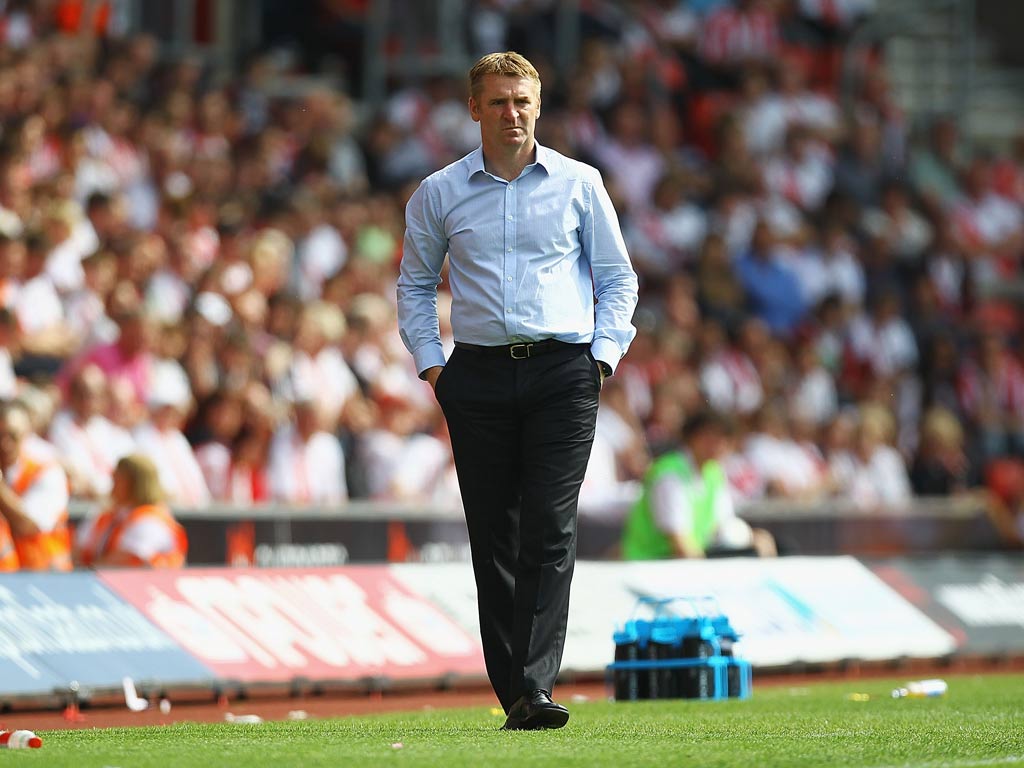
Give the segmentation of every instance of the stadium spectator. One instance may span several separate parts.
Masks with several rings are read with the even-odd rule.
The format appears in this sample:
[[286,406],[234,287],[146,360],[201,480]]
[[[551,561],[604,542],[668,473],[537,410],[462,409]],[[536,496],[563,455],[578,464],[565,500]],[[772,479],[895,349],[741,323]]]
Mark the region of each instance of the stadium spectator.
[[231,461],[226,473],[226,481],[221,483],[223,495],[216,500],[223,502],[243,506],[266,502],[271,499],[268,475],[269,451],[271,433],[246,425],[238,432],[231,447]]
[[115,288],[117,276],[117,257],[112,251],[98,250],[80,260],[83,275],[81,287],[62,297],[67,324],[76,334],[76,348],[80,349],[113,342],[118,336],[117,326],[107,313],[107,299]]
[[[395,307],[380,295],[368,292],[355,295],[347,304],[348,331],[342,339],[342,353],[346,360],[350,360],[352,369],[363,390],[372,398],[397,398],[410,401],[423,408],[432,409],[434,402],[430,389],[416,376],[415,368],[401,344],[397,329],[397,319]],[[445,305],[450,303],[450,295],[439,296],[439,306],[445,317],[440,323],[443,344],[448,352],[454,348],[448,316],[451,309],[445,311]]]
[[725,330],[719,322],[708,317],[701,326],[701,359],[705,361],[699,372],[701,389],[712,407],[725,413],[750,414],[762,404],[764,393],[759,373],[748,355],[727,337]]
[[348,496],[345,469],[345,459],[338,439],[323,428],[327,420],[310,394],[299,390],[292,394],[292,418],[286,421],[277,429],[270,444],[267,472],[270,497],[277,501],[303,505],[315,504],[324,505],[337,504],[346,500]]
[[1024,132],[1014,137],[1009,155],[996,158],[993,169],[994,187],[999,194],[1019,205],[1024,205]]
[[800,339],[795,352],[796,373],[788,387],[788,411],[796,417],[813,425],[820,427],[830,422],[838,411],[838,395],[834,379],[827,369],[822,365],[815,342],[811,337]]
[[817,306],[831,295],[839,295],[846,307],[851,309],[863,306],[866,293],[866,280],[863,266],[858,256],[856,241],[840,222],[833,220],[825,223],[822,228],[820,249],[812,246],[802,252],[800,264],[796,267],[803,286],[803,296],[810,306]]
[[705,240],[707,226],[706,215],[702,209],[687,198],[685,181],[681,175],[668,174],[661,177],[656,183],[650,196],[651,204],[636,211],[629,219],[625,235],[633,250],[633,257],[639,269],[648,276],[654,277],[674,274],[694,261],[700,244]]
[[627,560],[644,560],[677,557],[703,557],[715,554],[757,554],[763,556],[775,554],[774,541],[767,532],[754,530],[736,515],[729,486],[721,463],[727,444],[728,425],[721,417],[711,412],[699,412],[689,416],[683,428],[682,447],[657,458],[644,478],[642,495],[627,517],[623,531],[622,554]]
[[804,124],[798,123],[787,129],[783,151],[767,159],[764,168],[764,184],[769,194],[782,198],[805,211],[819,211],[834,184],[833,160],[825,146],[815,140],[811,131]]
[[809,441],[795,438],[789,416],[780,403],[774,401],[762,407],[756,416],[754,424],[743,445],[743,452],[764,484],[766,495],[791,499],[817,500],[826,495],[829,489],[829,479],[824,459],[816,445]]
[[739,260],[736,265],[737,274],[748,298],[748,303],[754,315],[764,322],[773,332],[787,338],[804,318],[806,308],[796,274],[779,259],[775,236],[769,223],[763,219],[758,221],[755,227],[749,250]]
[[121,458],[114,469],[109,507],[86,518],[75,532],[74,562],[81,567],[129,567],[178,568],[184,565],[188,548],[187,535],[164,502],[157,468],[148,457],[136,453]]
[[929,410],[924,416],[921,429],[921,439],[910,472],[910,479],[915,494],[926,496],[946,496],[966,491],[970,487],[969,464],[965,450],[963,429],[955,414],[942,407],[936,407]]
[[17,316],[22,335],[22,345],[23,365],[30,365],[35,370],[52,373],[51,369],[73,350],[76,335],[67,323],[59,294],[51,276],[46,271],[49,244],[44,234],[36,232],[28,235],[25,240],[24,268],[19,280],[12,306]]
[[842,492],[850,498],[856,506],[864,510],[897,509],[906,507],[910,501],[912,492],[905,461],[891,443],[895,438],[895,421],[890,410],[875,404],[860,406],[853,458],[853,472],[847,481],[848,485],[841,487]]
[[900,169],[884,153],[881,130],[875,118],[864,116],[856,116],[849,122],[849,134],[839,149],[835,164],[835,189],[862,207],[878,205],[880,189],[889,178],[899,173]]
[[[239,394],[238,400],[241,406],[241,422],[229,447],[230,461],[227,467],[213,474],[217,479],[212,487],[219,487],[223,495],[217,500],[244,505],[263,502],[270,500],[268,472],[269,449],[275,426],[275,406],[268,388],[258,381],[249,381]],[[225,435],[231,430],[223,429]]]
[[950,206],[952,216],[954,236],[963,253],[974,262],[982,262],[974,268],[984,270],[981,274],[988,280],[997,280],[1015,267],[1024,241],[1024,215],[1020,207],[996,192],[994,188],[991,164],[988,159],[979,157],[972,161],[963,176],[963,195]]
[[161,486],[170,502],[181,506],[202,507],[210,502],[210,493],[192,447],[181,430],[193,403],[185,372],[175,361],[163,360],[154,365],[153,374],[154,383],[147,396],[148,419],[144,419],[135,429],[133,434],[138,452],[149,458],[158,468]]
[[213,500],[224,501],[230,496],[232,481],[232,449],[242,429],[244,416],[242,401],[237,393],[226,388],[216,390],[198,405],[191,427],[187,432],[191,443],[196,446],[195,456]]
[[1024,368],[1009,348],[1003,336],[996,331],[982,335],[976,355],[963,360],[958,377],[958,388],[961,406],[977,438],[981,455],[987,460],[1006,455],[1024,455]]
[[932,227],[925,218],[911,207],[908,191],[904,184],[897,180],[888,180],[882,185],[879,206],[865,210],[862,222],[865,233],[870,237],[871,248],[887,250],[901,264],[916,266],[920,264],[925,252],[932,240]]
[[717,321],[727,327],[738,323],[744,315],[745,294],[733,268],[724,240],[720,234],[711,231],[703,240],[696,266],[695,278],[698,306],[703,316]]
[[325,302],[317,302],[304,307],[299,317],[292,347],[292,358],[284,379],[279,386],[287,386],[299,391],[310,393],[328,428],[333,429],[347,401],[358,393],[358,383],[337,345],[345,331],[345,318],[340,309]]
[[79,357],[70,359],[61,370],[58,381],[65,390],[74,374],[88,364],[96,364],[111,381],[123,380],[129,383],[137,404],[146,404],[151,386],[151,371],[154,360],[152,352],[155,329],[151,320],[141,307],[131,306],[120,309],[113,319],[119,330],[115,341],[94,346]]
[[15,359],[19,355],[18,342],[19,335],[16,315],[9,309],[0,305],[0,401],[13,399],[17,393],[18,381],[14,366]]
[[706,18],[700,38],[701,42],[700,52],[706,64],[717,73],[721,85],[736,85],[738,69],[746,65],[771,61],[776,57],[780,43],[778,23],[773,7],[762,0],[736,0],[735,4],[717,9]]
[[849,325],[849,350],[855,364],[865,366],[868,374],[882,378],[893,378],[914,368],[918,360],[917,344],[910,326],[902,316],[899,297],[890,291],[875,298],[870,313],[860,313]]
[[909,177],[913,186],[928,208],[928,213],[940,216],[961,196],[959,180],[960,162],[959,134],[956,120],[947,117],[933,122],[929,130],[929,140],[927,146],[919,147],[912,152],[908,166]]
[[777,64],[778,90],[768,90],[761,69],[753,68],[747,70],[744,83],[748,106],[742,119],[748,146],[755,155],[768,156],[782,150],[788,130],[800,125],[823,145],[833,144],[840,134],[839,113],[834,98],[808,89],[806,82],[806,74],[803,64],[792,56],[783,56]]
[[625,213],[630,214],[638,212],[646,206],[663,171],[662,159],[650,142],[650,121],[642,106],[631,102],[626,102],[619,105],[613,113],[609,135],[593,148],[594,157],[610,184],[619,190],[627,207]]
[[110,492],[112,474],[118,460],[133,451],[134,440],[128,431],[110,422],[104,414],[107,404],[108,390],[106,377],[98,367],[90,364],[82,368],[70,382],[67,406],[55,414],[49,428],[49,438],[59,454],[68,477],[71,496],[89,499],[101,498]]
[[84,277],[81,262],[85,256],[96,251],[99,245],[95,232],[76,202],[65,200],[52,203],[45,213],[42,222],[49,251],[46,256],[45,270],[59,294],[63,295],[82,288]]
[[620,520],[624,511],[635,499],[639,490],[638,484],[650,462],[649,448],[644,435],[643,425],[630,408],[624,385],[619,377],[613,377],[603,386],[594,444],[580,493],[580,514],[587,517]]
[[[395,395],[384,395],[378,399],[379,414],[375,426],[360,436],[361,461],[367,476],[367,485],[370,498],[403,502],[434,498],[436,485],[444,482],[451,462],[451,444],[436,435],[443,431],[439,423],[443,421],[414,402]],[[434,424],[429,424],[432,415]]]
[[70,570],[72,566],[70,539],[67,523],[68,488],[66,475],[58,462],[52,458],[44,459],[28,451],[24,445],[32,430],[29,412],[19,403],[8,401],[0,404],[0,570]]

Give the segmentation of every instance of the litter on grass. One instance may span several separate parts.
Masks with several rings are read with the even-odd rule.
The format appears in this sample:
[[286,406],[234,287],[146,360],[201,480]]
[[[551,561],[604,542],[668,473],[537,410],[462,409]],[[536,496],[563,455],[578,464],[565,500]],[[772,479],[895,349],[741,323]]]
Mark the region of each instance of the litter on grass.
[[122,681],[124,696],[126,705],[129,710],[135,712],[140,712],[146,710],[149,706],[149,702],[145,699],[140,697],[137,692],[133,679],[127,675]]
[[263,723],[263,717],[254,714],[236,715],[230,712],[226,712],[224,717],[225,721],[236,724],[258,724]]

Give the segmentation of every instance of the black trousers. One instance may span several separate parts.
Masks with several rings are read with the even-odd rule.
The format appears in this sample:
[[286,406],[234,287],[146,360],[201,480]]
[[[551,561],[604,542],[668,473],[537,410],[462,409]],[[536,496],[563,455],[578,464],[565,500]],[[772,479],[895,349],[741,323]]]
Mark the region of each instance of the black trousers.
[[551,691],[561,663],[568,613],[570,586],[575,560],[577,503],[594,436],[601,376],[587,345],[564,345],[523,360],[457,347],[437,380],[435,392],[447,420],[466,518],[477,590],[482,643],[489,679],[506,713],[519,696],[536,689]]

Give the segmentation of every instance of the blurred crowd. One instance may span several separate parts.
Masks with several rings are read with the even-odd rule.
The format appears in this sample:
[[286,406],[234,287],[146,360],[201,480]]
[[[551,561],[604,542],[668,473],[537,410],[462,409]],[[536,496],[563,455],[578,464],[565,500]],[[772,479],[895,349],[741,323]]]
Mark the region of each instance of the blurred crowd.
[[[841,101],[840,67],[852,28],[873,9],[873,0],[651,0],[583,2],[579,59],[571,72],[554,66],[557,3],[540,0],[470,1],[465,32],[469,55],[513,47],[535,61],[544,83],[539,142],[601,168],[642,283],[636,338],[617,375],[607,381],[582,506],[585,514],[617,514],[654,456],[676,443],[682,418],[707,403],[732,418],[728,479],[739,498],[850,499],[861,509],[906,505],[915,494],[948,495],[980,486],[992,464],[1024,457],[1024,374],[1019,355],[1019,312],[997,292],[1017,279],[1024,240],[1024,139],[1004,154],[966,153],[953,118],[912,127],[893,100],[879,51],[858,51],[863,75]],[[404,202],[423,176],[474,149],[480,137],[467,112],[465,78],[435,74],[393,84],[382,107],[363,103],[353,71],[347,87],[330,87],[299,57],[276,49],[251,57],[239,74],[225,77],[199,56],[167,57],[153,38],[115,34],[100,19],[67,13],[67,1],[6,1],[0,25],[0,397],[21,399],[34,417],[32,450],[60,456],[76,497],[104,498],[119,458],[135,451],[153,459],[173,502],[184,505],[273,501],[326,504],[362,497],[456,505],[458,494],[442,417],[397,335],[394,290],[402,243]],[[366,2],[320,3],[344,29],[365,22]]]

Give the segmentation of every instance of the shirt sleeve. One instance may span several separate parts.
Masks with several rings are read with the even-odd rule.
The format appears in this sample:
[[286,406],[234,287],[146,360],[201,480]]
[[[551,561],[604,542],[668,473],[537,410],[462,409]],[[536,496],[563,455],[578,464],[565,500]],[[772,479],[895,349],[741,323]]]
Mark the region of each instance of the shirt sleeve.
[[445,359],[440,334],[437,310],[437,288],[441,281],[440,275],[447,250],[447,241],[428,177],[414,192],[406,207],[406,228],[397,289],[399,327],[403,343],[412,354],[419,374],[432,367],[445,365]]
[[693,526],[693,512],[683,480],[673,475],[666,474],[656,480],[651,488],[652,510],[657,527],[666,534],[690,536]]
[[595,358],[609,364],[614,371],[637,331],[631,322],[638,298],[638,279],[631,265],[614,206],[601,180],[597,178],[588,186],[590,199],[580,241],[591,266],[596,300],[595,331],[591,351]]
[[126,528],[119,542],[120,550],[135,556],[144,561],[148,561],[157,554],[174,552],[175,548],[174,538],[168,526],[158,520],[143,518],[133,523]]
[[315,439],[311,452],[311,465],[316,468],[317,475],[322,486],[316,496],[321,503],[330,504],[346,501],[348,497],[344,455],[338,440],[332,433],[320,433]]
[[25,513],[43,533],[52,532],[67,510],[69,499],[66,475],[60,466],[54,465],[43,471],[22,496],[22,506]]
[[713,500],[713,509],[716,526],[730,519],[737,518],[735,507],[731,493],[727,484],[720,493],[716,494]]
[[292,492],[292,479],[293,473],[291,469],[294,465],[290,437],[290,427],[285,427],[274,436],[270,446],[267,467],[267,478],[270,495],[273,500],[280,501],[288,501]]

